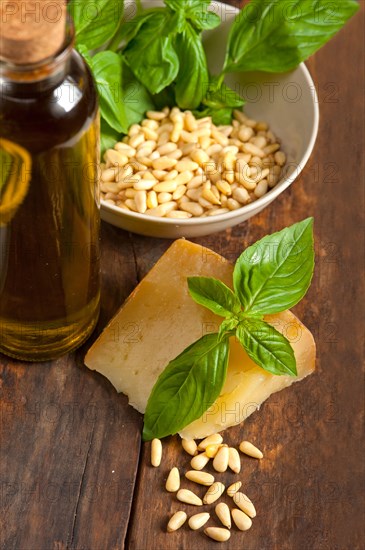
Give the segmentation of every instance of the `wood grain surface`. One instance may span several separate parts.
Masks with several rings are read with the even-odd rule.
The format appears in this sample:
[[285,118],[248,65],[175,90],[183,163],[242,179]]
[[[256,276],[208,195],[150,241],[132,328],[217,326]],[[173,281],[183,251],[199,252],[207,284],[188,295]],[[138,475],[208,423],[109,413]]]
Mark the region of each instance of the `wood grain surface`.
[[[240,477],[258,512],[250,531],[242,533],[233,528],[231,539],[222,546],[230,550],[352,550],[365,548],[363,516],[364,505],[363,384],[364,226],[364,125],[364,75],[362,70],[364,10],[329,44],[307,63],[319,91],[321,122],[316,148],[302,176],[267,209],[250,221],[225,232],[195,240],[234,260],[245,246],[265,235],[313,214],[315,219],[316,269],[313,284],[306,297],[295,311],[316,336],[318,354],[316,374],[271,398],[242,426],[227,430],[226,441],[236,445],[243,437],[256,442],[266,453],[262,462],[243,457]],[[162,466],[158,470],[149,466],[149,445],[140,445],[142,417],[128,405],[126,397],[117,394],[107,380],[83,367],[83,358],[91,340],[76,353],[47,364],[25,364],[1,356],[1,512],[0,541],[2,550],[187,550],[216,548],[216,543],[185,526],[176,533],[166,534],[167,517],[180,508],[191,514],[202,511],[177,502],[176,498],[163,490],[169,468],[176,465],[184,472],[190,464],[176,437],[165,440]],[[94,339],[138,282],[168,247],[171,241],[142,237],[102,224],[102,312]],[[237,478],[232,472],[218,476],[228,484]],[[206,489],[197,487],[196,492],[202,495]],[[184,486],[191,489],[193,484],[185,480]],[[213,510],[211,524],[217,524]]]

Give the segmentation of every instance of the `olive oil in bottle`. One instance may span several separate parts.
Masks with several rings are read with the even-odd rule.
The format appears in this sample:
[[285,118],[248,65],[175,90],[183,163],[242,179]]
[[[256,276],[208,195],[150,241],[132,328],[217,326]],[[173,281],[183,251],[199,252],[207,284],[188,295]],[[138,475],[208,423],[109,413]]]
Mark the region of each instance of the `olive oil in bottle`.
[[45,11],[48,20],[42,20],[42,9],[39,21],[17,19],[16,11],[2,27],[0,45],[0,351],[16,358],[32,361],[47,360],[60,356],[76,348],[90,335],[98,318],[100,294],[99,245],[99,192],[98,188],[99,124],[96,90],[91,74],[80,55],[73,48],[73,30],[71,22],[66,23],[65,4],[60,0],[51,4],[59,8],[59,15],[52,24],[49,10]]

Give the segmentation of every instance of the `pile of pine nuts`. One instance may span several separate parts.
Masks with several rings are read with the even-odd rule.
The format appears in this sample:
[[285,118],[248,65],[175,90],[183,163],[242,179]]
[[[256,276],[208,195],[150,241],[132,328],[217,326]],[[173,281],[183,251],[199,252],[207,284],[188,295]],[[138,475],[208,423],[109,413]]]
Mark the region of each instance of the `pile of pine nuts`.
[[[238,450],[223,443],[223,437],[217,433],[207,437],[197,445],[194,440],[190,441],[182,439],[182,448],[193,457],[190,463],[192,469],[185,472],[185,477],[194,483],[208,487],[205,495],[201,498],[191,490],[180,488],[180,473],[177,467],[172,468],[168,475],[165,486],[166,490],[171,493],[176,493],[177,500],[186,504],[197,506],[209,505],[214,503],[225,493],[225,485],[219,481],[215,481],[215,477],[210,473],[202,471],[209,461],[213,458],[213,469],[221,474],[229,468],[236,474],[240,473],[241,467],[241,460]],[[255,507],[251,501],[240,489],[242,485],[242,481],[236,481],[227,488],[226,492],[236,507],[231,509],[226,503],[222,502],[215,505],[215,514],[223,527],[206,527],[204,533],[214,540],[221,542],[227,541],[231,535],[230,529],[232,525],[231,518],[239,531],[247,531],[252,525],[252,520],[256,515]],[[177,531],[188,519],[186,512],[179,510],[172,515],[167,524],[167,532]],[[197,530],[205,525],[211,517],[209,511],[191,515],[188,522],[190,529]],[[160,466],[162,459],[162,442],[158,439],[154,439],[151,444],[151,464],[155,467]],[[263,453],[249,441],[242,441],[239,446],[240,452],[257,459],[263,459]]]
[[266,123],[249,119],[243,112],[235,110],[232,125],[215,126],[210,117],[196,119],[191,112],[175,108],[165,108],[160,112],[150,111],[142,122],[131,126],[127,135],[104,154],[105,163],[101,164],[101,197],[104,203],[115,205],[124,210],[154,216],[180,219],[218,215],[235,210],[261,197],[280,180],[286,156],[280,149],[280,143]]

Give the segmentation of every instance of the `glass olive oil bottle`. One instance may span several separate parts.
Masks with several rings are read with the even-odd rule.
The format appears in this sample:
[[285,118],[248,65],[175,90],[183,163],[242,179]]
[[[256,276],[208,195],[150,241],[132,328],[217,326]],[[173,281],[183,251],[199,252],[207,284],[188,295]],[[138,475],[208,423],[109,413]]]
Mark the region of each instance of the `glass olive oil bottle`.
[[[73,31],[70,22],[65,33],[57,33],[52,28],[46,42],[48,50],[53,47],[53,52],[41,48],[40,43],[48,29],[43,26],[41,37],[35,30],[24,47],[12,50],[11,41],[4,38],[0,46],[0,331],[0,352],[27,361],[50,360],[76,348],[90,335],[98,319],[100,292],[99,246],[99,192],[98,188],[99,124],[96,90],[91,74],[80,55],[73,48]],[[63,8],[61,21],[57,21],[58,31],[61,24],[66,28]],[[12,28],[8,35],[13,41],[18,37]]]

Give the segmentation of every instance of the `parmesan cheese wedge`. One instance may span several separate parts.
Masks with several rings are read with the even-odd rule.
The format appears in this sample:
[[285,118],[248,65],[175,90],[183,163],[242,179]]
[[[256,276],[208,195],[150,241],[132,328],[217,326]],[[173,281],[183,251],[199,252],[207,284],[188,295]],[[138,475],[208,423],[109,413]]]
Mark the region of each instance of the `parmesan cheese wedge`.
[[[187,347],[206,333],[217,331],[222,320],[205,308],[195,303],[188,293],[187,276],[208,276],[218,278],[232,288],[233,267],[226,259],[210,250],[185,240],[176,240],[136,288],[87,353],[85,360],[86,366],[106,376],[118,391],[127,394],[131,406],[143,413],[153,386],[166,365]],[[203,416],[183,429],[180,434],[185,439],[203,438],[233,425],[239,424],[253,412],[273,393],[279,391],[313,372],[315,365],[315,345],[311,333],[289,310],[280,314],[268,316],[264,319],[288,338],[294,350],[297,363],[298,377],[272,375],[255,364],[234,337],[230,341],[230,356],[226,381],[219,397]]]

